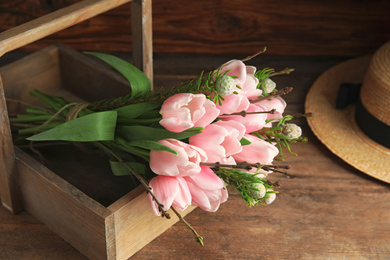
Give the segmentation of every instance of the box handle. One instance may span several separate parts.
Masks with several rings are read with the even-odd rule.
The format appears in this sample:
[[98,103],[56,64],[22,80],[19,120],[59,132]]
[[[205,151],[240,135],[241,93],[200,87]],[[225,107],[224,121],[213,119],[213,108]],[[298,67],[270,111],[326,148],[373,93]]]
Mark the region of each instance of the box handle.
[[152,80],[153,69],[152,68],[152,45],[151,0],[84,0],[31,21],[1,33],[0,34],[0,57],[6,53],[26,45],[81,22],[109,10],[132,1],[132,20],[133,42],[133,55],[135,66],[143,70],[148,77]]

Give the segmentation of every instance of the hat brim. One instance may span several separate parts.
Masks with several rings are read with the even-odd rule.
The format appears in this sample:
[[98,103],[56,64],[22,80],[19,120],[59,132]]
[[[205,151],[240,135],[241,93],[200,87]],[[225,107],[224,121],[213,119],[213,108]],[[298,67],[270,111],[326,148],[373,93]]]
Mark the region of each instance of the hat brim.
[[366,174],[390,184],[390,150],[367,137],[359,128],[354,119],[355,105],[350,105],[344,109],[335,109],[335,102],[339,86],[343,83],[362,83],[365,74],[370,62],[370,57],[366,56],[346,61],[335,66],[324,72],[314,83],[311,87],[306,97],[305,108],[306,112],[311,112],[315,115],[308,119],[309,126],[320,141],[332,152],[349,164]]

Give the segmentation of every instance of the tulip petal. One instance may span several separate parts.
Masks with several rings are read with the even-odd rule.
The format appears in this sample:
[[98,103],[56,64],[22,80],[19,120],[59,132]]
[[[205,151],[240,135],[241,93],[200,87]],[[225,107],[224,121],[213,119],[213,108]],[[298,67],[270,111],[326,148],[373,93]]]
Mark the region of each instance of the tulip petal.
[[211,208],[210,201],[208,197],[206,195],[204,191],[192,183],[188,183],[188,186],[191,192],[192,197],[192,201],[191,204],[195,206],[198,206],[204,210],[206,210],[206,211]]
[[173,206],[177,209],[181,211],[183,211],[190,205],[192,198],[189,188],[186,181],[181,177],[177,177],[178,186],[179,188],[177,193],[173,202]]
[[154,177],[150,182],[149,185],[152,189],[154,195],[159,202],[164,206],[164,210],[168,210],[171,206],[175,197],[178,192],[179,186],[177,181],[175,177],[165,176],[156,176],[158,177]]
[[222,180],[208,167],[202,166],[201,169],[202,169],[200,173],[196,175],[190,176],[185,179],[189,182],[195,183],[196,185],[205,190],[209,190],[220,189],[224,187],[224,184]]

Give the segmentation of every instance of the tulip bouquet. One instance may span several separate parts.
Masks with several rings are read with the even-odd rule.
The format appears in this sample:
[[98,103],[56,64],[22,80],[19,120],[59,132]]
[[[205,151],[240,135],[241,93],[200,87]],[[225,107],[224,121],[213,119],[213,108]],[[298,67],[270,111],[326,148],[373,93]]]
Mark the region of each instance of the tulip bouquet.
[[60,97],[50,96],[34,89],[31,93],[46,103],[49,108],[29,107],[26,114],[10,119],[12,125],[18,128],[18,140],[26,140],[30,142],[47,141],[62,141],[82,143],[108,155],[113,175],[134,175],[145,188],[148,194],[151,208],[154,214],[169,218],[168,209],[172,210],[187,226],[195,234],[197,241],[203,244],[201,237],[179,214],[190,205],[195,205],[204,210],[214,212],[228,197],[227,184],[239,191],[245,203],[249,206],[271,204],[276,197],[275,184],[265,178],[272,172],[281,172],[287,174],[282,169],[289,166],[272,164],[274,160],[282,160],[284,156],[281,149],[284,144],[290,151],[290,143],[303,140],[299,126],[287,123],[293,116],[282,116],[287,103],[280,97],[291,90],[287,88],[278,92],[270,77],[283,73],[290,73],[288,69],[278,73],[268,68],[257,71],[255,67],[245,65],[244,61],[238,60],[229,61],[210,73],[201,75],[196,79],[167,90],[150,91],[150,82],[145,75],[130,64],[114,56],[98,53],[88,53],[112,65],[130,81],[131,93],[115,99],[103,100],[92,103],[72,103]]

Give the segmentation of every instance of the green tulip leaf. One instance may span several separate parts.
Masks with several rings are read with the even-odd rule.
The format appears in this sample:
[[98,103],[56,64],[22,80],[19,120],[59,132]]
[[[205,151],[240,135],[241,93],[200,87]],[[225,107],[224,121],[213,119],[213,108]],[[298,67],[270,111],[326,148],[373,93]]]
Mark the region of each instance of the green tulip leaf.
[[118,121],[128,119],[132,119],[137,118],[147,112],[160,107],[160,105],[156,103],[146,102],[141,102],[143,103],[139,103],[123,106],[114,110],[118,112]]
[[117,133],[128,141],[141,140],[148,140],[157,141],[165,139],[170,138],[181,140],[185,139],[202,132],[203,128],[200,127],[189,129],[185,131],[178,133],[171,132],[163,128],[157,128],[145,126],[136,125],[134,126],[121,126],[117,127]]
[[250,145],[252,143],[250,141],[245,138],[242,138],[240,141],[240,142],[242,146],[246,145]]
[[84,142],[103,141],[109,141],[114,140],[116,124],[117,115],[117,111],[107,111],[103,112],[98,112],[94,113],[81,117],[71,120],[53,128],[44,132],[32,136],[26,139],[28,140],[33,141],[55,141],[53,140],[62,141]]
[[[110,165],[112,172],[114,176],[121,176],[132,175],[132,174],[128,168],[121,162],[114,160],[110,159]],[[146,176],[149,172],[148,173],[148,168],[145,164],[134,162],[126,162],[126,163],[130,168],[134,170],[134,172],[142,176]]]
[[160,143],[156,141],[146,140],[137,140],[129,142],[128,141],[127,145],[134,146],[150,150],[163,151],[171,152],[172,153],[176,155],[177,155],[177,152],[169,147],[161,144]]
[[94,52],[84,52],[84,53],[98,58],[102,60],[111,66],[123,75],[129,82],[131,86],[131,91],[132,89],[131,96],[133,97],[140,94],[142,95],[145,94],[151,90],[151,83],[148,77],[140,70],[133,65],[124,60],[121,59],[112,55]]

